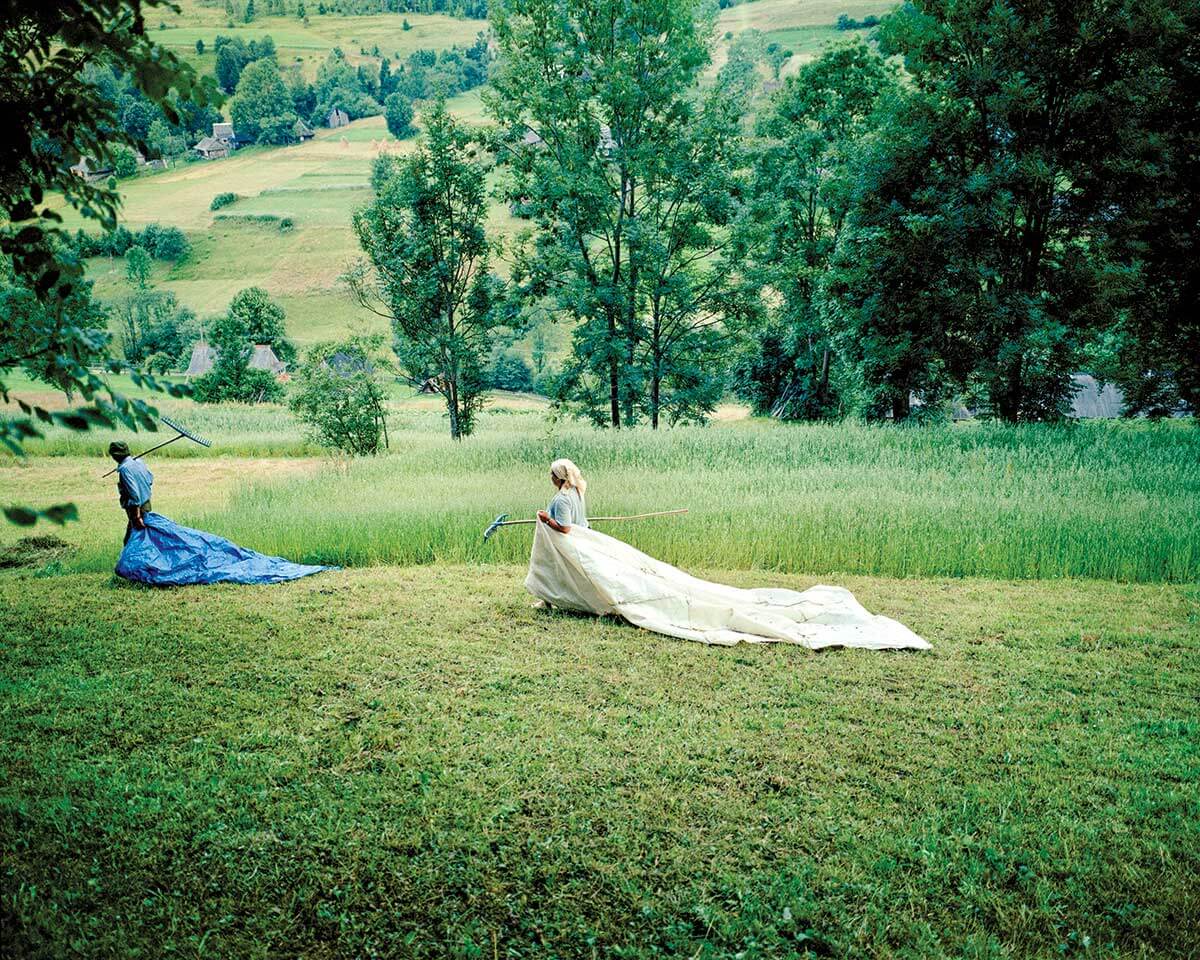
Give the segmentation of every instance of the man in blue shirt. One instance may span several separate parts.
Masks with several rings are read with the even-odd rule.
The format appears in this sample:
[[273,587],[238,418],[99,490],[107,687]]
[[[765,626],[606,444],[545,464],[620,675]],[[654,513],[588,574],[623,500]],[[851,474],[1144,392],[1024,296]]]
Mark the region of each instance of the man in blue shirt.
[[131,457],[128,445],[122,441],[113,441],[108,448],[109,454],[117,464],[118,479],[117,484],[120,505],[126,512],[128,519],[124,540],[127,543],[134,529],[145,529],[143,517],[152,510],[150,497],[153,480],[152,474],[142,461]]

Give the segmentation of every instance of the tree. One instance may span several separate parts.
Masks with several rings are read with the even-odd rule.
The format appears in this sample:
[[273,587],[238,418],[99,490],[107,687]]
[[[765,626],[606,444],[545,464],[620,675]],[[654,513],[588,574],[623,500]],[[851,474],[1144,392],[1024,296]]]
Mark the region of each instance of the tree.
[[538,229],[518,254],[514,277],[530,296],[550,295],[555,308],[576,321],[571,358],[560,381],[564,400],[596,422],[618,428],[645,416],[654,426],[665,413],[671,419],[701,418],[711,409],[720,386],[705,375],[702,362],[719,337],[727,272],[718,260],[736,203],[737,125],[745,95],[745,72],[724,75],[715,93],[701,98],[696,89],[709,57],[711,10],[691,0],[644,4],[599,0],[564,10],[555,0],[516,0],[494,13],[495,36],[501,52],[487,105],[502,127],[524,138],[508,150],[513,176],[512,199],[525,205]]
[[535,375],[539,377],[543,374],[547,360],[547,343],[544,329],[539,326],[533,331],[531,347],[531,358]]
[[197,39],[195,46],[196,51],[197,55],[202,56],[205,51],[205,44],[203,39]]
[[492,246],[485,235],[488,202],[484,170],[471,158],[469,139],[448,114],[443,101],[438,101],[428,116],[424,140],[413,155],[404,159],[370,204],[354,213],[354,230],[374,272],[361,262],[346,276],[361,304],[391,321],[401,370],[411,383],[431,385],[445,400],[451,436],[458,440],[471,433],[486,390],[485,364],[494,340],[500,281],[488,271]]
[[835,386],[838,363],[819,303],[819,280],[826,274],[852,202],[855,174],[850,165],[857,145],[879,125],[879,99],[897,89],[895,76],[885,63],[862,43],[850,43],[830,48],[817,60],[802,67],[759,116],[750,200],[737,228],[741,267],[749,287],[762,292],[760,318],[734,370],[737,389],[759,412],[787,419],[814,419],[836,415],[844,410]]
[[261,143],[287,143],[293,139],[292,129],[297,119],[293,106],[293,99],[283,81],[277,64],[273,57],[255,60],[243,70],[237,85],[236,92],[230,103],[230,112],[234,127],[240,136],[252,138]]
[[296,347],[286,336],[285,323],[286,315],[282,307],[270,299],[268,292],[258,286],[241,289],[233,298],[228,308],[228,313],[234,316],[245,326],[248,338],[253,344],[269,344],[280,359],[289,364],[296,360]]
[[[84,156],[101,165],[112,160],[112,146],[129,140],[119,127],[116,102],[86,78],[85,67],[100,58],[130,77],[137,90],[173,120],[178,117],[169,95],[173,87],[180,97],[207,100],[212,87],[198,81],[193,70],[147,37],[144,12],[158,5],[154,0],[64,0],[51,4],[11,5],[0,32],[0,74],[7,102],[22,104],[10,117],[0,148],[0,252],[13,289],[33,298],[27,309],[0,324],[0,376],[21,368],[70,396],[82,396],[87,407],[53,412],[15,398],[21,413],[0,422],[0,442],[19,455],[24,439],[39,434],[38,422],[51,422],[82,430],[98,424],[154,428],[153,407],[115,394],[89,366],[104,358],[108,337],[87,322],[82,265],[59,229],[60,215],[53,207],[38,207],[52,190],[87,217],[113,227],[119,198],[113,188],[87,182],[69,171],[69,165]],[[23,507],[5,509],[10,520],[27,524],[49,514]],[[48,513],[60,521],[71,512],[64,507]],[[137,373],[135,383],[157,386],[156,382]],[[9,396],[0,379],[0,395]]]
[[[843,277],[831,276],[832,319],[847,321],[845,342],[860,352],[859,368],[875,377],[871,389],[887,385],[896,416],[908,411],[901,385],[913,375],[929,389],[948,390],[947,376],[999,418],[1012,422],[1059,417],[1072,393],[1071,373],[1085,360],[1087,343],[1109,324],[1129,292],[1129,275],[1104,241],[1127,208],[1120,189],[1135,144],[1152,153],[1158,141],[1144,126],[1144,105],[1160,85],[1159,8],[1116,6],[1096,0],[1064,5],[1048,0],[1001,8],[985,0],[946,5],[936,0],[915,0],[888,17],[881,28],[883,50],[902,55],[913,85],[898,109],[910,122],[895,123],[863,153],[861,193],[838,244]],[[862,263],[874,264],[874,280],[862,268]],[[906,346],[903,360],[893,355],[901,342]]]
[[1200,8],[1195,4],[1176,4],[1175,15],[1158,21],[1160,86],[1144,99],[1140,112],[1147,134],[1135,142],[1150,150],[1147,162],[1132,164],[1114,175],[1116,191],[1123,200],[1122,216],[1110,219],[1107,225],[1116,257],[1137,271],[1137,278],[1101,351],[1095,372],[1118,383],[1125,395],[1128,414],[1168,415],[1183,410],[1200,417],[1200,280],[1196,267],[1200,248],[1200,118]]
[[312,439],[322,446],[355,456],[374,456],[387,444],[385,396],[378,377],[380,337],[356,337],[340,342],[318,344],[310,349],[296,375],[296,389],[290,400],[291,409],[307,428]]
[[111,148],[114,173],[118,178],[127,179],[137,175],[138,165],[135,149],[125,144],[117,144]]
[[183,137],[172,133],[171,128],[163,119],[159,118],[151,124],[146,139],[147,146],[152,153],[164,158],[178,155],[186,151],[186,142]]
[[132,246],[125,252],[126,272],[127,282],[136,289],[143,291],[149,287],[152,261],[148,252],[142,246]]
[[387,127],[390,133],[399,140],[412,136],[415,131],[413,124],[414,112],[412,102],[401,93],[391,93],[385,101],[385,115]]
[[298,117],[305,118],[311,117],[316,104],[316,96],[314,87],[305,78],[298,66],[293,65],[283,73],[285,85],[291,98],[293,111]]
[[151,125],[159,115],[159,111],[150,103],[144,99],[132,97],[128,97],[122,109],[120,119],[121,125],[131,141],[139,143],[144,142],[147,136]]
[[258,403],[281,400],[284,390],[275,377],[265,370],[249,369],[247,364],[251,356],[253,344],[248,326],[242,317],[233,313],[228,313],[213,322],[209,331],[210,340],[217,354],[212,370],[197,379],[194,385],[194,398],[203,403],[228,402]]
[[128,363],[140,366],[147,364],[151,356],[157,356],[157,373],[184,366],[197,331],[196,319],[191,311],[180,305],[172,292],[142,289],[115,305],[116,320],[121,336],[122,349]]
[[345,111],[352,120],[380,114],[380,104],[362,88],[357,70],[349,64],[340,48],[334,48],[318,69],[315,87],[315,106],[311,119],[315,122],[321,122],[335,106]]
[[214,70],[217,82],[226,93],[233,93],[243,70],[250,61],[250,55],[242,40],[218,35],[215,44],[216,58]]
[[249,23],[255,19],[256,13],[254,0],[247,0],[247,2],[244,13],[244,22]]
[[379,76],[379,96],[386,102],[387,97],[394,92],[394,79],[390,70],[390,61],[388,57],[383,57],[380,65]]
[[[50,331],[61,323],[70,325],[78,351],[72,356],[84,366],[103,365],[108,359],[110,337],[107,309],[92,296],[93,283],[85,280],[76,283],[63,301],[47,305],[25,279],[14,273],[11,258],[0,256],[0,316],[4,317],[3,335],[0,339],[0,369],[10,368],[15,357],[34,354],[21,363],[26,375],[46,383],[56,383],[61,375],[59,355],[51,351],[36,353],[30,350],[30,345],[39,345]],[[68,248],[57,254],[64,260],[72,255]],[[69,388],[64,391],[70,400],[75,390]],[[17,436],[30,436],[21,430]]]

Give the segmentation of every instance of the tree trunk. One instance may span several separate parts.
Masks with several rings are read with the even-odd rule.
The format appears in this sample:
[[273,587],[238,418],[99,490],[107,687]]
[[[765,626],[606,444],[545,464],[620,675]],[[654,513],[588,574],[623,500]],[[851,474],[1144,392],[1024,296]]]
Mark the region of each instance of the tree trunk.
[[447,405],[451,436],[455,440],[461,440],[461,435],[458,411],[458,403],[457,392],[453,381],[448,380],[445,394]]
[[828,386],[831,352],[829,348],[825,348],[823,352],[817,395],[818,401],[823,408],[826,401]]
[[619,356],[617,346],[617,328],[615,312],[610,306],[607,310],[609,345],[609,383],[611,424],[613,428],[619,430],[621,426],[620,395],[619,384]]
[[659,426],[661,380],[660,365],[656,362],[654,370],[652,374],[651,391],[651,421],[652,429],[657,430]]
[[892,408],[893,422],[899,423],[907,419],[911,411],[909,392],[905,391],[901,394],[894,395],[892,399]]
[[993,403],[997,416],[1004,422],[1015,423],[1019,421],[1023,404],[1023,364],[1018,356],[1002,374],[998,394]]

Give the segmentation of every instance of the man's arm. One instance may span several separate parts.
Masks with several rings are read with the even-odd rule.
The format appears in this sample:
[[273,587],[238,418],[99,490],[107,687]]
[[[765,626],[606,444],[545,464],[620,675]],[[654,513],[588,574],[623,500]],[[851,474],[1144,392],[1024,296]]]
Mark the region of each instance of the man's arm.
[[125,508],[130,524],[136,529],[144,529],[145,525],[143,517],[143,509],[142,505],[130,505]]

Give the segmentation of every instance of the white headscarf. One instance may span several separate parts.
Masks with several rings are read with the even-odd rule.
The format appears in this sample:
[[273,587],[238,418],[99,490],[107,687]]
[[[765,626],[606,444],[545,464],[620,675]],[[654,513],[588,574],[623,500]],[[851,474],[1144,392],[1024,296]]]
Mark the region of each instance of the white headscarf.
[[566,458],[561,458],[554,461],[550,466],[551,474],[556,478],[563,481],[562,489],[575,489],[581,497],[585,494],[587,484],[582,476],[581,472],[574,462]]

